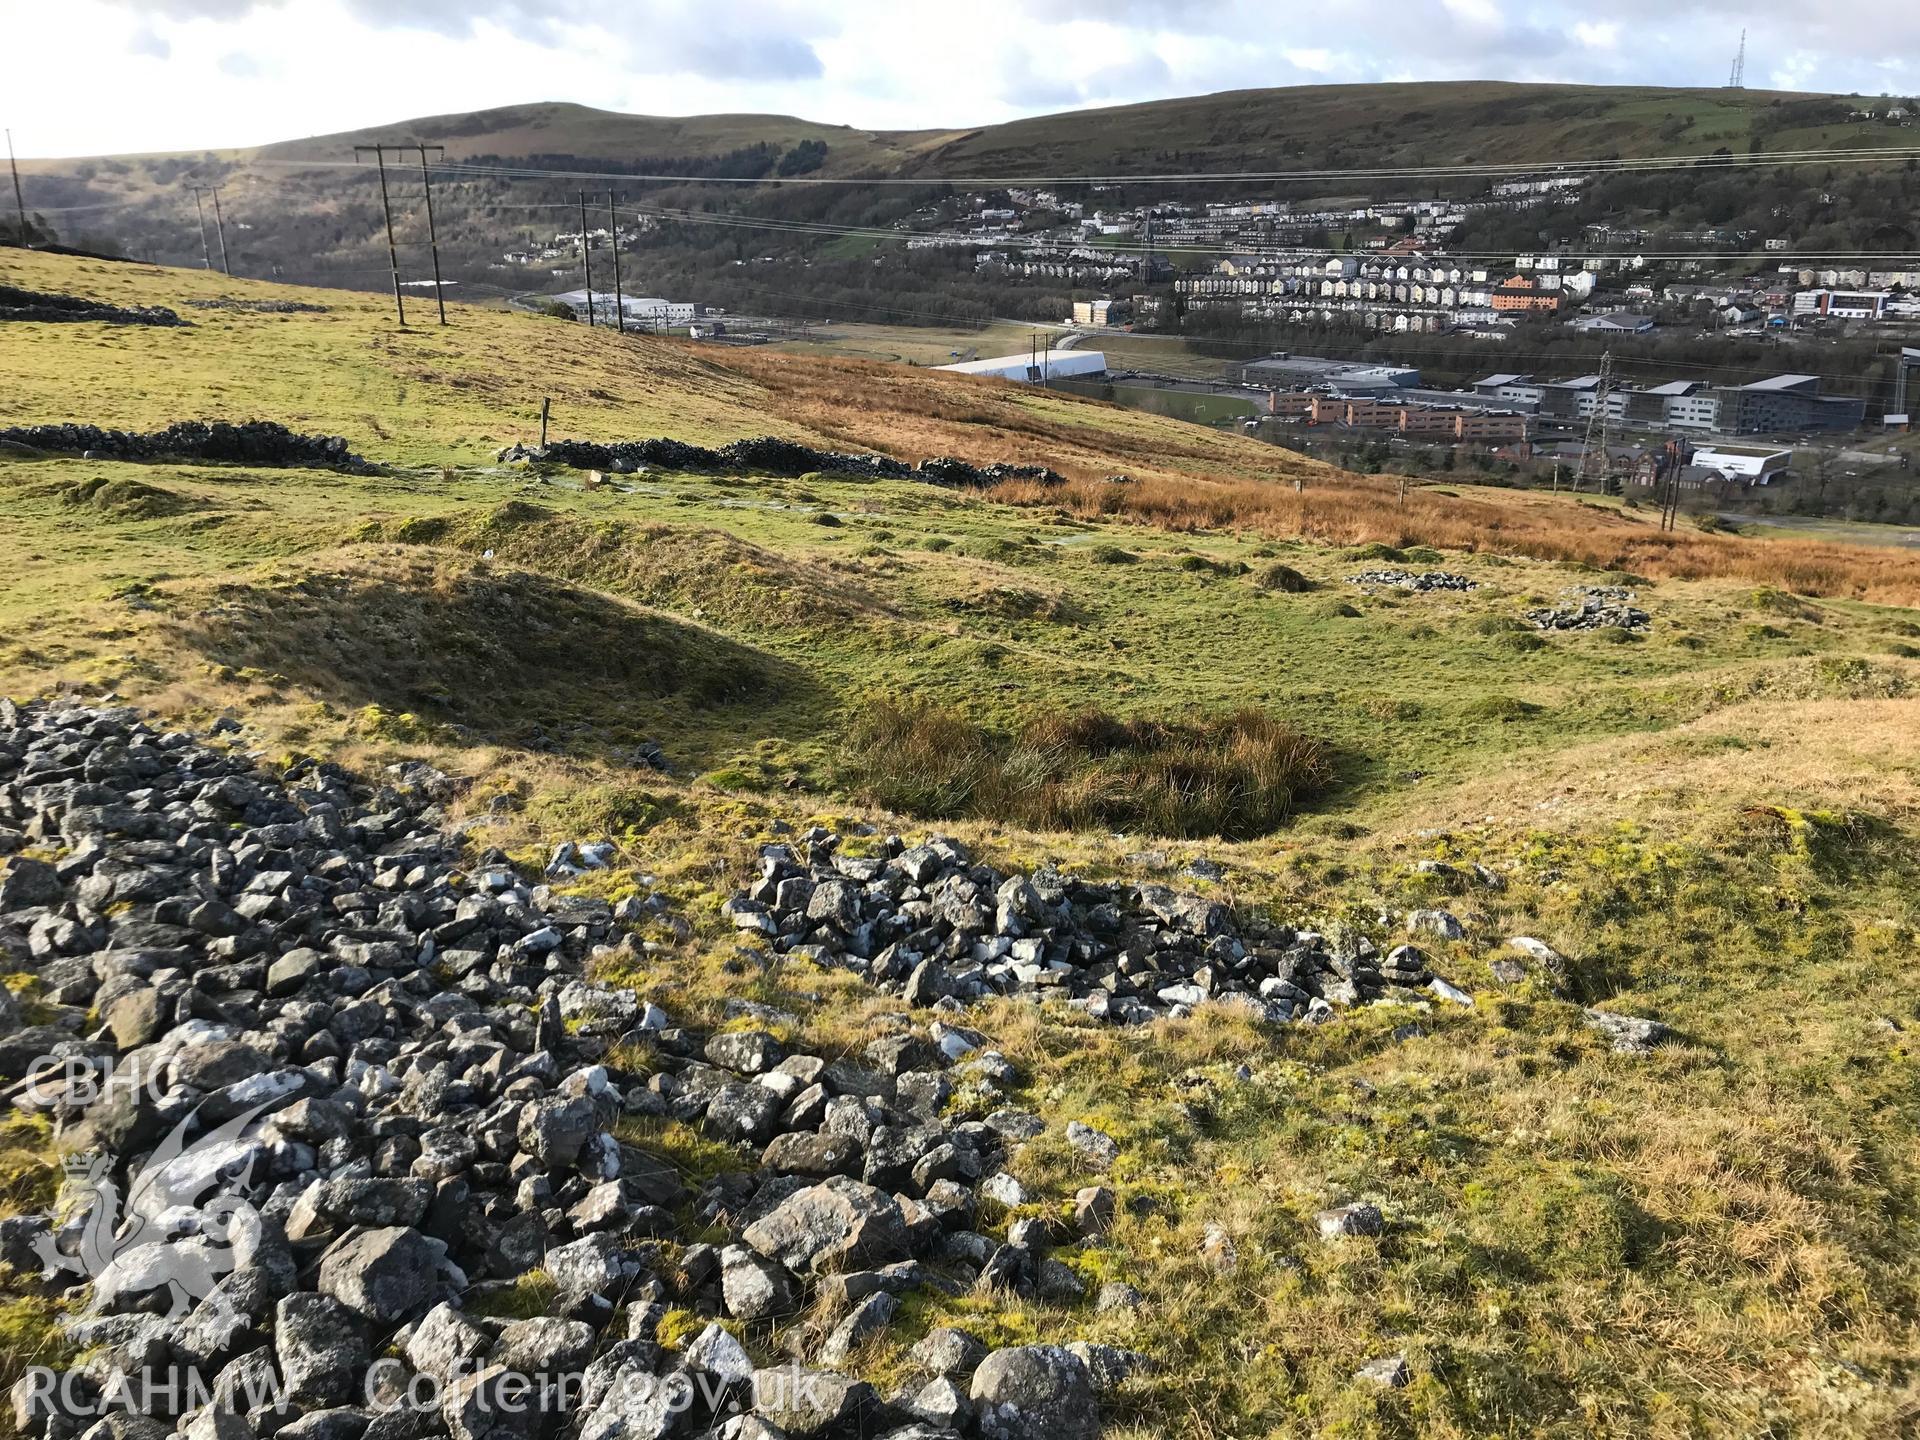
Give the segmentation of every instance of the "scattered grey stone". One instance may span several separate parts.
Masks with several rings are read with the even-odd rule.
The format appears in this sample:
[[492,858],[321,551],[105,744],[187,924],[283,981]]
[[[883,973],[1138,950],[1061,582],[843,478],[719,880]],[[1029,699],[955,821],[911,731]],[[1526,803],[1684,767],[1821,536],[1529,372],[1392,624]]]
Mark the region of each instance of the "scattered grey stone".
[[1369,1237],[1383,1234],[1384,1218],[1379,1208],[1362,1202],[1323,1210],[1316,1214],[1315,1221],[1322,1238],[1330,1240],[1349,1237]]
[[1673,1035],[1671,1029],[1661,1022],[1589,1007],[1582,1013],[1585,1023],[1606,1037],[1616,1053],[1640,1056],[1648,1054]]
[[1355,1373],[1356,1380],[1384,1388],[1402,1388],[1411,1381],[1411,1371],[1404,1354],[1392,1354],[1366,1362]]
[[1084,1361],[1062,1346],[1036,1345],[993,1351],[973,1372],[969,1391],[982,1440],[1098,1440],[1100,1426],[1093,1382]]

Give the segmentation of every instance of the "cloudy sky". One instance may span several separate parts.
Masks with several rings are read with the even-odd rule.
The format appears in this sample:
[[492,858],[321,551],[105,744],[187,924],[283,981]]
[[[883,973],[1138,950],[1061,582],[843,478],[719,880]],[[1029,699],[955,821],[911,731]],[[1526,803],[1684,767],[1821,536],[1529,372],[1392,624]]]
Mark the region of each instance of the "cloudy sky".
[[1244,87],[1375,80],[1486,78],[1685,85],[1723,84],[1741,28],[1748,27],[1748,86],[1877,94],[1920,91],[1920,2],[1911,0],[1608,0],[1313,0],[684,0],[0,0],[0,26],[14,58],[7,60],[0,113],[22,155],[48,156],[254,144],[490,105],[557,99],[643,113],[780,112],[873,128],[971,125],[1042,112]]

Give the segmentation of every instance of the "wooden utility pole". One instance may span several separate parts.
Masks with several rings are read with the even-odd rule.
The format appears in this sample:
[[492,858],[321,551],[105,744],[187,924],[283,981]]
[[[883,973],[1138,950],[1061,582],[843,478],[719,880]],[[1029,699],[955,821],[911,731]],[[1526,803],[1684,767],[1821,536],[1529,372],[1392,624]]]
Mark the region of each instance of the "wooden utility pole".
[[608,195],[610,243],[612,254],[614,285],[616,296],[616,319],[619,331],[624,335],[624,302],[620,271],[618,230],[614,191],[610,189]]
[[376,157],[389,253],[393,292],[399,325],[403,330],[406,325],[396,242],[392,223],[389,191],[384,164],[384,144],[355,146],[356,157],[366,151],[371,151]]
[[220,196],[221,187],[217,185],[211,188],[216,218],[216,230],[222,252],[222,271],[230,277],[232,273],[224,227]]
[[1668,484],[1662,514],[1662,529],[1668,531],[1677,530],[1677,518],[1683,473],[1690,453],[1681,441],[1669,441],[1666,448],[1671,462],[1668,473]]
[[436,298],[438,306],[439,322],[443,327],[447,324],[442,281],[437,249],[437,236],[426,153],[430,148],[444,156],[444,146],[429,146],[417,143],[412,147],[418,151],[425,198]]
[[550,397],[543,397],[540,414],[540,446],[544,450],[547,444],[548,425],[551,401]]
[[198,223],[203,252],[203,267],[210,271],[211,265],[209,242],[205,225],[204,208],[201,197],[202,187],[195,185],[189,185],[195,196]]
[[590,327],[595,324],[593,297],[586,215],[585,192],[579,191],[580,240],[586,298],[587,319]]
[[19,243],[24,248],[28,248],[29,240],[20,179],[11,139],[11,132],[9,127],[6,132],[10,168],[15,196],[19,230]]

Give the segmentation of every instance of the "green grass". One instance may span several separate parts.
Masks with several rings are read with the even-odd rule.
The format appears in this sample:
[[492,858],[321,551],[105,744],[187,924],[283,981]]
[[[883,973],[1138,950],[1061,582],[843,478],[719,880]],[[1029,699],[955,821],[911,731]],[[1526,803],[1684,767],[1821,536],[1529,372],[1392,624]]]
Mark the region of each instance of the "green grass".
[[[212,668],[256,677],[250,693],[355,710],[374,704],[499,741],[524,742],[537,725],[564,750],[587,755],[653,738],[689,767],[764,773],[763,743],[812,783],[829,784],[846,724],[866,697],[901,692],[952,707],[970,723],[1008,729],[1041,712],[1095,706],[1124,716],[1259,708],[1339,750],[1342,805],[1401,792],[1412,769],[1425,789],[1501,766],[1513,755],[1686,723],[1726,703],[1711,675],[1760,676],[1822,654],[1894,663],[1887,627],[1902,612],[1841,602],[1792,602],[1799,616],[1726,582],[1665,582],[1642,593],[1656,621],[1645,642],[1614,647],[1589,634],[1534,638],[1516,630],[1518,612],[1582,578],[1542,563],[1448,558],[1483,583],[1469,594],[1367,596],[1344,579],[1382,551],[1290,550],[1287,566],[1318,594],[1270,592],[1238,571],[1264,565],[1257,536],[1173,536],[1131,526],[1070,523],[909,484],[656,477],[624,493],[586,490],[567,472],[545,481],[457,470],[447,479],[0,459],[0,515],[12,537],[14,563],[0,580],[0,673],[31,689],[67,674],[136,694]],[[143,487],[171,495],[162,515],[91,506],[76,529],[75,486],[106,495]],[[1574,704],[1579,724],[1533,724],[1519,714],[1564,713]],[[847,517],[830,530],[811,522],[821,508]]]

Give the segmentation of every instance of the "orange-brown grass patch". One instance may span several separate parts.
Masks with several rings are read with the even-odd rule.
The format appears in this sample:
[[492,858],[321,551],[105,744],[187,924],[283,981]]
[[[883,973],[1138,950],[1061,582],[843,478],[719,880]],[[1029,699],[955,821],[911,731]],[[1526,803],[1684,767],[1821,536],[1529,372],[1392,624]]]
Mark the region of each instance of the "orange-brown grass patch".
[[836,357],[740,351],[724,360],[765,388],[782,418],[849,446],[875,449],[906,460],[951,453],[977,463],[1000,462],[1046,465],[1071,478],[1098,481],[1115,472],[1187,482],[1223,476],[1254,480],[1289,480],[1297,474],[1322,479],[1336,473],[1324,465],[1243,436],[1177,422],[1107,403],[1006,382],[930,372],[924,369]]
[[1010,481],[995,488],[992,496],[1011,503],[1060,507],[1084,516],[1122,516],[1178,531],[1236,527],[1339,544],[1427,545],[1457,551],[1520,555],[1664,578],[1737,577],[1805,594],[1846,597],[1886,604],[1920,605],[1920,557],[1893,550],[1813,541],[1757,540],[1687,531],[1661,532],[1650,523],[1608,508],[1517,496],[1510,502],[1410,490],[1402,502],[1398,483],[1324,470],[1301,489],[1269,482],[1175,482],[1147,477],[1125,486],[1071,480],[1064,488]]

